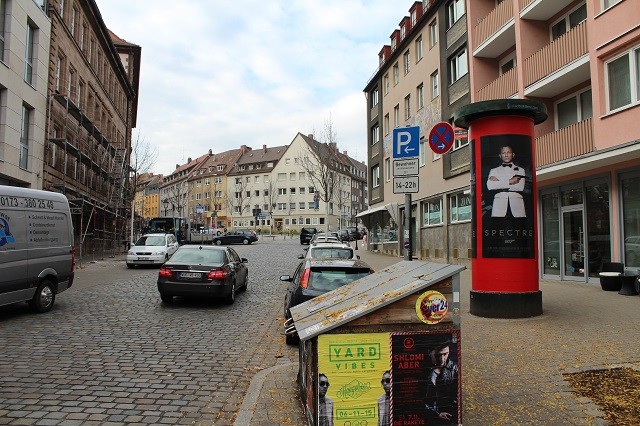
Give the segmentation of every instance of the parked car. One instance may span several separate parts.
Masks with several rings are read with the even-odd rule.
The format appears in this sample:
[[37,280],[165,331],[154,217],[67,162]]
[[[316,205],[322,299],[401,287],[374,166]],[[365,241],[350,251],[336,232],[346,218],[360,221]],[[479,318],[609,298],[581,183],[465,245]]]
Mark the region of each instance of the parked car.
[[240,244],[246,245],[259,240],[256,234],[253,230],[245,229],[234,229],[236,230],[231,230],[221,235],[217,236],[212,239],[212,242],[217,245]]
[[222,235],[223,233],[219,228],[215,228],[205,227],[203,228],[201,228],[199,232],[203,234],[214,235]]
[[126,264],[129,269],[135,266],[146,265],[161,265],[165,262],[175,253],[179,246],[178,240],[174,234],[166,233],[157,233],[153,234],[146,234],[139,238],[134,245],[128,251],[126,259]]
[[349,231],[346,229],[341,229],[337,231],[338,237],[341,240],[339,241],[348,242],[352,239],[351,238]]
[[341,242],[341,241],[337,232],[330,232],[326,233],[322,232],[319,232],[313,236],[310,243],[323,242]]
[[318,232],[317,228],[313,227],[304,227],[301,229],[300,236],[300,243],[303,244],[309,244],[313,236]]
[[[285,296],[284,305],[284,313],[285,323],[291,319],[290,309],[315,297],[338,288],[372,273],[373,271],[367,263],[358,259],[321,259],[307,258],[300,263],[293,275],[282,275],[279,280],[289,283]],[[286,344],[295,344],[299,338],[293,333],[285,334]]]
[[179,248],[171,258],[159,270],[157,285],[161,300],[166,303],[172,302],[174,296],[221,297],[229,304],[234,303],[237,291],[246,291],[248,280],[247,258],[242,258],[230,247],[201,246],[197,245],[186,245]]
[[357,227],[353,226],[354,227],[348,227],[346,228],[349,233],[349,237],[351,241],[353,241],[361,239],[361,236],[359,231]]
[[359,259],[360,257],[356,255],[354,249],[349,246],[342,243],[325,243],[322,242],[311,244],[309,248],[305,248],[307,254],[302,254],[298,256],[299,259],[310,258],[321,258],[352,259]]

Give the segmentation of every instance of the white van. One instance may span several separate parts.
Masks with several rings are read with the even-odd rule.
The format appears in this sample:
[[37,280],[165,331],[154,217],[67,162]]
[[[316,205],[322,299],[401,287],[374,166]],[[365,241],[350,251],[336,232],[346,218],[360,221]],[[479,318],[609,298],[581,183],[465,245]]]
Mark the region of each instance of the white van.
[[45,191],[0,185],[0,306],[25,301],[37,312],[47,312],[52,308],[57,294],[69,288],[73,283],[75,263],[73,241],[73,226],[68,200],[63,194]]

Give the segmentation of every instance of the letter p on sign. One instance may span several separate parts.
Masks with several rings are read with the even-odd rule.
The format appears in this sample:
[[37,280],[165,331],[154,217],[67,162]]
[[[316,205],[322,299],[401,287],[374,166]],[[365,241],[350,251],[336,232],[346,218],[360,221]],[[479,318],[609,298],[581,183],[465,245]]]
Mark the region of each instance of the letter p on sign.
[[419,126],[411,127],[399,128],[393,129],[393,158],[418,157],[419,153]]

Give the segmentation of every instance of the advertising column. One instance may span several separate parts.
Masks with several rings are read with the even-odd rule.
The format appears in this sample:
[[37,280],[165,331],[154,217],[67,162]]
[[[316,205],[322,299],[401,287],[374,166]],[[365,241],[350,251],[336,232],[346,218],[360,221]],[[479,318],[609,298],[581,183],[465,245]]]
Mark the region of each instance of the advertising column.
[[500,318],[524,318],[542,314],[542,295],[539,289],[537,251],[537,198],[535,169],[534,125],[547,120],[546,105],[535,101],[519,99],[503,99],[468,104],[454,113],[454,121],[457,126],[469,129],[469,138],[472,151],[471,177],[472,211],[472,284],[470,310],[472,314],[483,317]]

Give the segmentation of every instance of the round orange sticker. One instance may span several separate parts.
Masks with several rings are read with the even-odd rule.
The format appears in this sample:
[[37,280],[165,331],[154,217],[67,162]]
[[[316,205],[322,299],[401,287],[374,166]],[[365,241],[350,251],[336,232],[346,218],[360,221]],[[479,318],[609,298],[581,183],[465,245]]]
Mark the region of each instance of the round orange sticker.
[[445,317],[448,311],[448,303],[445,297],[440,292],[434,291],[427,291],[418,298],[416,302],[416,313],[420,320],[428,324],[437,324]]

